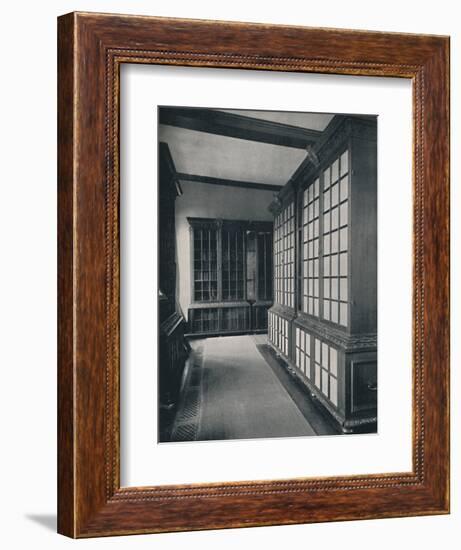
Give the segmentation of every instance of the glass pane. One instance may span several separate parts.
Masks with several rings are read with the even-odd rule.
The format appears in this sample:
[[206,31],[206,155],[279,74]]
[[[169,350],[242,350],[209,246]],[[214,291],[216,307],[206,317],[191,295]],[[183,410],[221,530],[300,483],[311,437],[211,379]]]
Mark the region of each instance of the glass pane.
[[344,278],[340,279],[340,299],[343,301],[347,301],[348,299],[348,287],[347,289],[348,283],[347,278]]
[[306,375],[309,379],[311,375],[310,372],[310,359],[307,355],[303,358],[305,359],[304,370],[305,375]]
[[338,394],[337,381],[334,377],[330,377],[330,399],[332,403],[336,406],[337,406],[338,402]]
[[341,176],[348,172],[348,151],[346,150],[341,156],[340,160],[341,168]]
[[324,238],[324,254],[329,254],[330,252],[330,235],[326,235]]
[[344,326],[347,326],[347,315],[348,307],[346,303],[340,303],[340,324]]
[[329,377],[327,372],[326,371],[322,369],[322,393],[324,393],[328,398],[328,379]]
[[318,197],[319,195],[319,179],[316,179],[314,183],[314,197]]
[[315,360],[320,363],[321,346],[321,342],[316,337],[315,339]]
[[337,376],[337,350],[331,347],[330,348],[330,372],[336,376]]
[[331,257],[331,276],[337,276],[338,274],[338,255],[335,255]]
[[330,213],[328,212],[324,214],[324,232],[326,233],[330,231]]
[[320,388],[321,380],[321,369],[320,365],[316,364],[315,365],[315,385],[319,388]]
[[327,320],[331,319],[330,318],[330,301],[328,300],[324,300],[323,303],[323,317]]
[[328,277],[330,274],[330,257],[325,257],[324,260],[324,276]]
[[334,300],[338,300],[338,279],[336,278],[332,279],[331,280],[331,298]]
[[330,168],[326,168],[328,169],[324,171],[324,188],[327,189],[330,185]]
[[331,234],[331,252],[332,254],[338,252],[338,231],[336,231]]
[[348,266],[347,257],[347,253],[344,253],[340,254],[340,275],[343,276],[347,276]]
[[339,198],[339,184],[336,184],[332,186],[331,191],[331,204],[332,206],[336,206],[338,204]]
[[329,359],[328,354],[328,345],[324,343],[322,343],[322,363],[321,363],[324,367],[328,368]]
[[331,302],[331,321],[335,323],[339,322],[338,321],[338,303],[336,302]]
[[338,159],[333,163],[332,170],[332,183],[334,183],[337,181],[339,174],[339,159]]
[[339,210],[338,208],[334,208],[331,212],[331,229],[333,230],[338,228],[339,222]]
[[340,225],[343,226],[348,224],[348,202],[346,202],[340,205]]
[[340,250],[342,251],[347,250],[348,246],[348,235],[347,226],[346,228],[342,228],[340,231]]
[[324,297],[328,299],[329,297],[330,299],[330,279],[326,278],[325,280],[324,278]]
[[348,197],[348,178],[346,175],[340,182],[340,201],[345,201]]

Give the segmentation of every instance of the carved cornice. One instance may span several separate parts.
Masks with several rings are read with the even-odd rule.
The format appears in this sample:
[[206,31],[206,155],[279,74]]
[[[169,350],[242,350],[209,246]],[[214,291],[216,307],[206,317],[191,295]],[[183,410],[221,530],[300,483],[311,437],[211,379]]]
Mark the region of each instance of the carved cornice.
[[305,330],[321,339],[325,339],[338,346],[347,352],[364,351],[376,351],[377,347],[377,336],[376,332],[372,333],[364,333],[350,334],[341,328],[324,322],[319,319],[309,318],[301,315],[294,319],[294,325]]
[[198,227],[205,226],[217,228],[221,228],[231,226],[238,227],[244,230],[249,230],[259,232],[271,232],[273,227],[273,222],[271,221],[238,220],[220,219],[216,218],[186,217],[191,227]]
[[292,321],[296,318],[296,314],[294,310],[294,309],[288,307],[277,303],[276,303],[271,307],[272,308],[268,311],[277,315],[288,321]]
[[377,122],[375,117],[335,115],[316,144],[311,148],[311,152],[298,167],[286,185],[298,188],[306,182],[314,179],[318,177],[322,170],[326,168],[331,161],[333,156],[344,146],[350,137],[375,141],[377,140],[376,132]]
[[326,340],[341,348],[346,352],[369,351],[377,351],[377,336],[376,332],[370,333],[365,333],[349,334],[343,329],[327,323],[319,319],[309,318],[303,315],[298,316],[293,309],[279,304],[274,304],[269,311],[279,316],[288,321],[293,322],[294,326],[303,329],[322,340]]
[[274,198],[273,200],[270,204],[268,208],[268,209],[273,215],[275,217],[281,212],[282,208],[282,203],[278,196],[278,194],[274,194]]

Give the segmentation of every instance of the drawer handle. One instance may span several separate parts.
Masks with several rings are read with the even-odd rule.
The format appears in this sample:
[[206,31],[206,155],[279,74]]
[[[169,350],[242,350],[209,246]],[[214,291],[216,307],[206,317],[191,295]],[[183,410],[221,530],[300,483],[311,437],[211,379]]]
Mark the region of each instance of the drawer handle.
[[368,383],[367,386],[368,390],[373,392],[377,392],[377,383]]

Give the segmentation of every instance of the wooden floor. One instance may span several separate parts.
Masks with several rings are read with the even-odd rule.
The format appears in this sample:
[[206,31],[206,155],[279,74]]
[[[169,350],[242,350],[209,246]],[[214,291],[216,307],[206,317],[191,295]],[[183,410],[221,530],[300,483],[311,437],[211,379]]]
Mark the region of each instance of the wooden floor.
[[[191,341],[192,351],[188,366],[181,399],[172,430],[171,441],[244,439],[319,435],[318,418],[310,422],[304,406],[299,406],[299,395],[309,400],[308,394],[290,387],[290,379],[279,375],[266,354],[260,352],[267,345],[266,336],[243,335],[239,336],[217,337]],[[333,433],[324,428],[322,433]]]

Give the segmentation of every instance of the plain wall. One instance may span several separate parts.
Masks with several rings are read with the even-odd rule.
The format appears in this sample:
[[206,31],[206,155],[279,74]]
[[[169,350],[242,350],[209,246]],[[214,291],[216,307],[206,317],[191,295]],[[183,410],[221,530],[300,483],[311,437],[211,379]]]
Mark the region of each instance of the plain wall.
[[[409,2],[398,0],[377,3],[361,0],[318,2],[251,2],[244,0],[217,2],[210,0],[155,2],[144,0],[50,0],[45,3],[18,1],[5,3],[2,10],[4,23],[0,37],[4,52],[1,89],[2,177],[0,188],[0,244],[2,268],[0,272],[0,315],[2,394],[0,401],[0,416],[2,420],[1,487],[2,546],[8,549],[33,548],[37,550],[86,549],[215,550],[263,548],[267,550],[319,548],[349,550],[386,550],[394,548],[425,550],[458,548],[461,519],[461,410],[457,393],[461,385],[460,293],[461,267],[460,182],[461,118],[461,35],[459,3],[449,0]],[[452,515],[441,516],[183,533],[72,541],[56,534],[56,178],[56,16],[76,9],[94,11],[345,28],[452,35],[452,202],[452,321]],[[308,460],[308,457],[287,456],[287,460]]]

